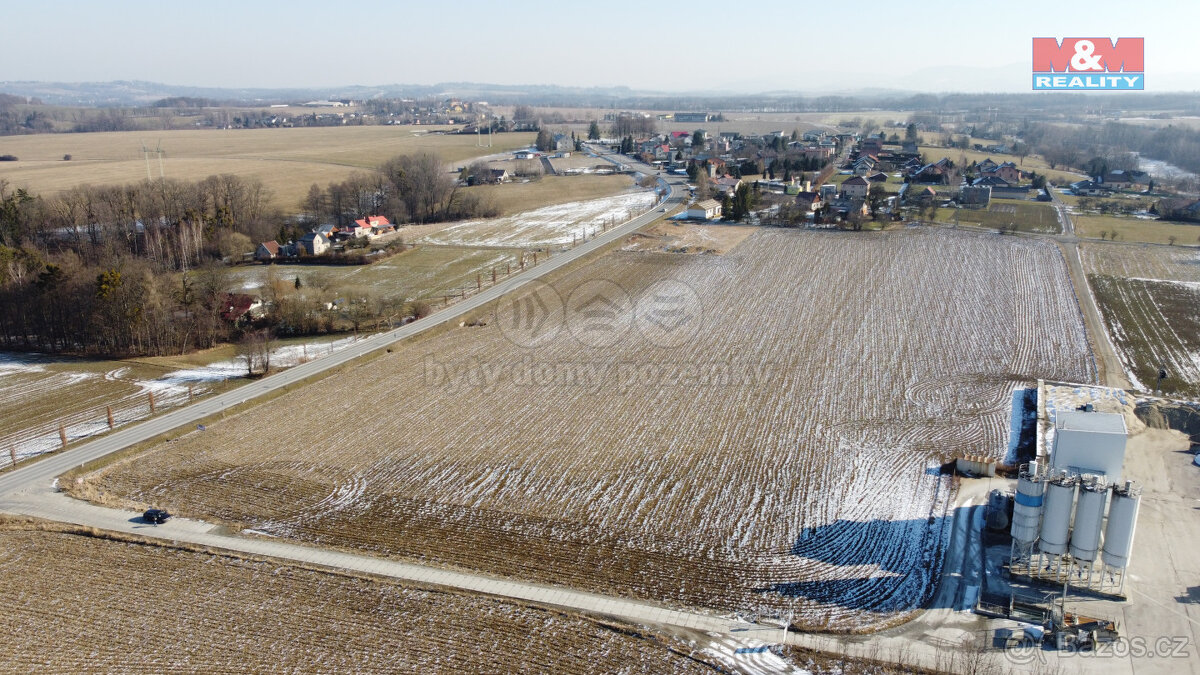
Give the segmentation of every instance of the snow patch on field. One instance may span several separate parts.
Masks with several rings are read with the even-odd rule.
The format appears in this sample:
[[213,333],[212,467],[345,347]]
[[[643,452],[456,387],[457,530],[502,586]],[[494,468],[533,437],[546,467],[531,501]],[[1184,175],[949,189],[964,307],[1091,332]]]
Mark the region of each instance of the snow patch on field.
[[[246,366],[241,359],[225,360],[198,367],[173,371],[153,379],[130,377],[130,367],[124,366],[104,372],[51,372],[46,361],[38,362],[40,356],[0,353],[0,403],[59,392],[65,400],[76,401],[71,410],[21,429],[0,431],[0,448],[6,456],[9,448],[15,448],[18,461],[33,456],[57,450],[61,447],[60,422],[70,444],[108,431],[107,407],[112,406],[114,429],[150,417],[149,394],[153,393],[156,413],[188,403],[190,385],[194,397],[209,394],[214,383],[246,377]],[[272,350],[271,365],[273,369],[288,368],[341,349],[361,338],[348,337],[335,340],[282,345]],[[128,385],[123,393],[100,396],[79,404],[79,392],[84,385],[100,380]]]
[[421,241],[431,244],[477,246],[533,247],[557,246],[571,243],[575,237],[583,237],[602,230],[605,225],[619,224],[651,207],[658,200],[654,192],[635,192],[592,200],[554,205],[500,218],[465,221],[443,229],[428,236]]

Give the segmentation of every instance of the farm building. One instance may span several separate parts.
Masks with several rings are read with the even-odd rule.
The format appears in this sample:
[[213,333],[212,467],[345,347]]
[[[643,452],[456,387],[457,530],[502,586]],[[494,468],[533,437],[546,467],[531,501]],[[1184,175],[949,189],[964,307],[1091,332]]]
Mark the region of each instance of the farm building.
[[719,218],[721,214],[721,205],[716,200],[708,199],[696,203],[689,207],[686,212],[686,217],[689,219],[710,220]]

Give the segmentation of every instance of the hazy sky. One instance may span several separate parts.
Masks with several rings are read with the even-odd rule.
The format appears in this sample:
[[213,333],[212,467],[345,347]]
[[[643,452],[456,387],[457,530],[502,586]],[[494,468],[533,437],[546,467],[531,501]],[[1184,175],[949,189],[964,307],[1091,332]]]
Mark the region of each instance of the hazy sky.
[[1200,58],[1195,57],[1200,6],[1195,0],[1127,2],[873,2],[697,1],[667,3],[615,0],[588,2],[517,0],[427,2],[241,1],[169,2],[7,0],[0,43],[0,80],[82,81],[145,80],[170,84],[222,87],[334,87],[338,85],[409,84],[466,81],[507,84],[624,85],[640,89],[750,92],[772,90],[819,91],[880,87],[930,90],[1029,91],[1031,37],[1117,36],[1146,37],[1146,90],[1200,90]]

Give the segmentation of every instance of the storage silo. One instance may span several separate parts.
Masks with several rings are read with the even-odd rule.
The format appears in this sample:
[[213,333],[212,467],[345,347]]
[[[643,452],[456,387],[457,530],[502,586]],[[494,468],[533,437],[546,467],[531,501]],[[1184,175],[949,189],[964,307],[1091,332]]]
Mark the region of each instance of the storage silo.
[[1070,543],[1070,555],[1078,561],[1089,563],[1095,561],[1099,552],[1100,539],[1107,497],[1107,486],[1101,476],[1088,476],[1080,487],[1073,528]]
[[1131,481],[1126,481],[1123,487],[1118,487],[1113,490],[1112,501],[1109,509],[1108,520],[1104,535],[1103,558],[1104,564],[1110,567],[1122,570],[1127,566],[1131,552],[1140,500],[1140,488]]
[[1046,484],[1038,473],[1038,465],[1036,461],[1022,467],[1019,476],[1010,532],[1015,542],[1024,545],[1032,544],[1037,538],[1042,515],[1043,502]]
[[1076,478],[1066,475],[1060,475],[1048,483],[1046,487],[1040,534],[1039,551],[1057,556],[1066,553],[1069,536],[1070,525],[1076,489]]

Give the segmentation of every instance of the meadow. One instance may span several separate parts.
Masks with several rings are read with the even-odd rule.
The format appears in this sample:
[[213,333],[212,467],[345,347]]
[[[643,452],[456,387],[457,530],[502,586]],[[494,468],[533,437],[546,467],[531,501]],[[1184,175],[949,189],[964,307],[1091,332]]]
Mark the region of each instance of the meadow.
[[[320,185],[341,181],[355,170],[371,170],[397,154],[435,153],[453,168],[473,158],[528,146],[535,139],[532,133],[497,134],[490,149],[478,147],[475,136],[446,134],[447,127],[407,126],[353,126],[252,129],[171,130],[156,132],[118,132],[47,134],[0,137],[0,153],[18,156],[17,162],[0,162],[0,180],[8,180],[11,189],[24,188],[36,194],[54,194],[82,184],[121,184],[141,181],[161,174],[156,148],[162,148],[161,176],[194,181],[225,172],[260,179],[271,191],[274,204],[288,212],[295,210],[314,182]],[[151,148],[148,167],[142,146]]]
[[1056,234],[1062,231],[1056,211],[1050,203],[1002,199],[993,199],[986,209],[966,209],[938,208],[935,217],[936,222],[972,224],[984,227],[1007,230],[1014,225],[1018,231],[1023,232]]

